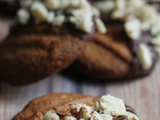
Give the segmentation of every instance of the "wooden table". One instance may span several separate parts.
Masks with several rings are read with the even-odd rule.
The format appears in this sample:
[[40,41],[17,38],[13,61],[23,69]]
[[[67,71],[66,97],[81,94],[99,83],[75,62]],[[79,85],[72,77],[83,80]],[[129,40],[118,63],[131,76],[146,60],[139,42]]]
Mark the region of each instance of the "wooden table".
[[[95,95],[99,95],[110,94],[114,96],[122,98],[129,105],[130,105],[136,109],[137,113],[139,116],[140,120],[159,120],[160,118],[160,66],[160,62],[156,67],[152,74],[146,78],[139,79],[132,81],[116,83],[106,83],[102,85],[103,84],[97,84],[78,82],[66,77],[56,74],[47,79],[35,84],[23,87],[16,87],[10,86],[4,83],[0,83],[0,120],[11,120],[12,117],[16,114],[23,109],[23,108],[31,99],[44,95],[48,93],[57,92],[76,92],[86,94]],[[2,26],[0,25],[0,30],[1,30]],[[3,23],[4,24],[1,20],[0,24]],[[0,33],[2,33],[2,31],[0,31]]]

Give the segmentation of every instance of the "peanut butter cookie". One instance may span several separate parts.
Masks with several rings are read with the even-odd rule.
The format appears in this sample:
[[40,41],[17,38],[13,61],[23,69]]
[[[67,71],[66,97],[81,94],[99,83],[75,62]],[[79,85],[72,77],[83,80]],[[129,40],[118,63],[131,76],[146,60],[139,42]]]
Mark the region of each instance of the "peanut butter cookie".
[[52,119],[56,120],[63,119],[68,120],[66,119],[75,120],[82,119],[86,120],[90,119],[97,118],[97,120],[106,120],[104,119],[111,120],[134,120],[139,120],[134,111],[131,107],[125,105],[123,101],[123,100],[114,97],[109,95],[105,95],[100,98],[91,96],[86,96],[78,94],[73,94],[59,93],[57,94],[51,94],[32,100],[24,109],[24,110],[14,117],[13,120],[52,120]]

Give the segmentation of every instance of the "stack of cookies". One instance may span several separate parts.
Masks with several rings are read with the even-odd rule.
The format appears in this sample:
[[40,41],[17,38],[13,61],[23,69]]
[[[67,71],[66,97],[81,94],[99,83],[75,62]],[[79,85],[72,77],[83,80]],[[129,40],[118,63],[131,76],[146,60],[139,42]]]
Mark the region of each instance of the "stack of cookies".
[[[3,81],[16,86],[26,85],[37,82],[53,74],[58,73],[63,70],[73,70],[93,80],[100,81],[127,79],[142,77],[150,74],[153,70],[158,60],[160,53],[160,13],[158,12],[160,9],[159,5],[148,2],[144,0],[78,0],[20,0],[22,1],[12,0],[8,2],[0,1],[0,11],[1,9],[14,17],[15,24],[11,27],[9,36],[0,44],[0,79]],[[78,94],[56,93],[58,94],[50,94],[33,100],[19,113],[12,120],[139,120],[133,108],[126,105],[123,100],[109,95],[104,95],[101,97],[90,96]]]

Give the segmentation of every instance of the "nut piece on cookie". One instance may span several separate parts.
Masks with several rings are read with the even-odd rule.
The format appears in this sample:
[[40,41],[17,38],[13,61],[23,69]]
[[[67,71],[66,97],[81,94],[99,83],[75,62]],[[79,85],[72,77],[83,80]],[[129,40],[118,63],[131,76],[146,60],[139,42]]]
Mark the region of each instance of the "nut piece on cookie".
[[157,54],[160,55],[160,47],[156,47],[153,49],[157,52],[155,53],[159,53]]
[[30,19],[30,15],[28,11],[25,9],[21,8],[17,13],[17,15],[18,19],[21,24],[27,24],[28,20]]
[[34,2],[31,7],[32,14],[36,20],[38,22],[42,22],[47,20],[48,15],[48,11],[46,7],[40,2]]
[[152,57],[151,53],[148,47],[147,46],[147,45],[141,43],[138,47],[138,56],[144,70],[145,69],[149,69],[152,65],[153,64]]
[[100,33],[105,34],[106,32],[107,31],[105,26],[101,19],[97,18],[95,19],[96,27],[97,29]]
[[114,117],[120,116],[124,116],[126,115],[126,111],[125,106],[123,100],[119,99],[109,95],[105,95],[101,97],[99,102],[100,102],[101,109],[100,112],[107,114],[109,114]]
[[43,118],[43,120],[59,120],[59,116],[57,114],[54,110],[51,110],[47,112]]
[[160,46],[160,35],[154,38],[153,37],[151,41],[150,42],[150,43],[156,46]]
[[[112,120],[120,117],[124,117],[128,120],[139,120],[137,116],[134,114],[130,112],[127,112],[126,109],[125,105],[123,101],[123,100],[114,97],[110,95],[105,95],[101,97],[99,101],[96,101],[94,110],[92,107],[91,107],[84,104],[74,103],[69,105],[70,107],[71,116],[66,116],[65,115],[64,120],[78,120],[76,119],[85,120]],[[98,102],[100,102],[101,106],[100,107],[100,111],[96,111],[97,103]],[[45,113],[48,114],[48,113],[49,112]],[[103,112],[106,111],[108,112]]]
[[127,112],[127,116],[128,120],[139,120],[139,118],[134,114],[130,112]]
[[133,19],[126,21],[126,22],[124,26],[126,33],[132,40],[138,40],[140,38],[141,34],[141,22],[137,19]]
[[60,8],[61,2],[60,4],[60,0],[45,0],[45,4],[49,10],[58,10],[56,9]]

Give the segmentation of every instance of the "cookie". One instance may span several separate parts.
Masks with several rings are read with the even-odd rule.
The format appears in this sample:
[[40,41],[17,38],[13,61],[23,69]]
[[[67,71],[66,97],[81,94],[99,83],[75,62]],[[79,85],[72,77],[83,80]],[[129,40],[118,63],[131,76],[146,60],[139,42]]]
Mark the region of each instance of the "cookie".
[[[106,35],[97,33],[94,35],[93,40],[89,42],[89,43],[77,61],[73,65],[76,69],[86,76],[90,78],[100,80],[98,79],[108,80],[129,78],[130,79],[149,75],[153,70],[158,60],[159,48],[160,48],[158,44],[160,32],[160,25],[159,27],[157,21],[160,17],[160,15],[154,7],[144,2],[140,3],[133,0],[128,2],[124,0],[120,4],[120,0],[114,1],[107,1],[103,1],[95,2],[95,4],[100,10],[102,14],[102,18],[105,22],[107,29],[108,29]],[[147,10],[149,14],[144,14]],[[142,3],[143,7],[139,7]],[[154,23],[156,25],[149,26]],[[152,19],[148,16],[153,16]],[[137,12],[134,11],[139,11],[139,15]],[[120,5],[126,6],[124,7]]]
[[50,75],[54,73],[56,73],[65,68],[70,64],[71,64],[73,60],[77,58],[77,57],[83,49],[86,43],[86,41],[85,40],[73,35],[65,28],[60,27],[56,27],[50,28],[50,25],[42,24],[40,25],[31,26],[27,25],[28,26],[18,28],[19,31],[17,31],[8,37],[0,46],[0,73],[1,79],[15,85],[23,85],[31,83]]
[[[7,39],[0,45],[0,77],[1,79],[14,85],[24,85],[39,81],[40,80],[51,75],[51,74],[56,73],[62,70],[71,64],[80,54],[86,45],[86,41],[88,41],[93,34],[95,27],[93,17],[95,17],[100,20],[96,13],[89,10],[94,8],[86,0],[82,1],[84,2],[74,3],[74,0],[69,3],[62,0],[62,3],[59,2],[55,4],[54,1],[47,1],[43,2],[39,1],[29,1],[23,0],[21,4],[21,8],[18,10],[17,15],[18,23],[13,29],[12,27],[11,33]],[[82,12],[86,12],[85,16]]]
[[[50,94],[33,100],[19,113],[12,119],[15,120],[46,120],[57,119],[57,120],[61,119],[65,119],[69,117],[76,119],[86,119],[86,120],[95,116],[95,117],[99,116],[98,119],[102,120],[108,117],[108,119],[112,120],[114,116],[114,120],[118,120],[121,118],[125,120],[133,120],[130,118],[135,118],[135,120],[139,120],[135,113],[133,109],[130,107],[125,105],[122,100],[109,95],[105,95],[100,98],[98,97],[76,94],[56,93],[58,94]],[[106,105],[110,106],[110,111],[106,106]],[[112,110],[116,111],[112,115]],[[112,102],[116,100],[116,103]],[[111,112],[111,114],[106,112]]]

